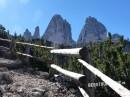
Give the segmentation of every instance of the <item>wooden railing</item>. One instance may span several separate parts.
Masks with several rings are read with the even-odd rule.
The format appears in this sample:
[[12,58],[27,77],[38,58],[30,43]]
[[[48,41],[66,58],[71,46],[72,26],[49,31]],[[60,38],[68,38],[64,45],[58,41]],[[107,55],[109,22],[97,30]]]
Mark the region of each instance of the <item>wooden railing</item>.
[[81,63],[94,74],[96,75],[101,79],[111,88],[122,97],[130,97],[130,91],[123,86],[117,82],[111,79],[111,78],[104,74],[100,71],[91,65],[84,61],[80,59],[77,60]]
[[[22,42],[16,41],[16,44],[19,44],[24,45],[37,47],[49,49],[53,49],[53,47],[51,47],[40,45],[30,43],[24,42]],[[0,38],[1,41],[12,42],[12,40]]]
[[[130,91],[123,86],[117,82],[111,79],[111,78],[104,74],[100,71],[91,65],[89,64],[85,61],[81,59],[79,59],[77,60],[85,66],[83,67],[85,67],[95,75],[96,75],[102,80],[112,89],[118,94],[122,97],[130,97]],[[62,55],[66,54],[70,54],[75,55],[80,54],[80,51],[83,49],[81,48],[77,48],[73,49],[58,49],[52,50],[49,52],[56,54],[64,54]],[[56,70],[63,74],[68,76],[70,77],[78,80],[81,76],[81,74],[77,74],[77,78],[75,78],[75,73],[68,73],[71,71],[67,72],[66,71],[61,69],[62,68],[53,68]],[[89,97],[87,93],[79,86],[79,90],[80,90],[84,97]],[[84,57],[84,53],[82,56],[82,54],[79,56]],[[51,66],[53,67],[53,65]]]
[[[83,78],[84,80],[85,76],[86,75],[80,74],[73,72],[63,69],[60,67],[54,64],[51,64],[51,68],[52,68],[61,73],[71,78],[80,82],[81,84],[82,80]],[[86,93],[84,89],[79,86],[80,87],[78,87],[80,91],[83,96],[84,97],[89,97],[87,93]]]
[[[43,46],[29,43],[20,42],[16,42],[16,44],[18,44],[32,46],[43,48],[51,49],[53,49],[49,52],[55,54],[70,55],[81,55],[79,56],[83,59],[78,59],[79,62],[83,64],[83,66],[87,68],[90,72],[97,76],[102,80],[112,89],[118,94],[122,97],[130,97],[130,91],[123,86],[117,82],[111,79],[111,78],[104,74],[93,66],[87,63],[84,57],[88,58],[86,57],[87,55],[83,52],[87,52],[84,48],[80,48],[66,49],[55,49],[52,47]],[[69,77],[74,79],[75,80],[79,81],[79,83],[83,82],[80,80],[84,80],[87,76],[84,74],[80,74],[66,70],[54,64],[51,64],[50,68],[54,69],[59,72]],[[89,93],[85,93],[87,92],[81,87],[83,86],[78,86],[78,87],[80,91],[83,96],[84,97],[90,97],[92,96],[87,94]],[[16,52],[17,54],[28,57],[33,58],[34,58],[36,57],[28,54],[25,54],[20,52]],[[1,41],[13,42],[11,40],[5,39],[0,38]]]
[[[49,49],[50,50],[54,48],[52,47],[46,46],[35,44],[24,42],[17,41],[6,39],[0,38],[0,41],[2,41],[6,42],[10,44],[13,42],[14,42],[14,44],[18,45],[18,44],[26,46],[26,48],[25,53],[20,52],[16,52],[17,55],[24,56],[26,57],[26,62],[28,63],[29,62],[29,58],[32,58],[37,60],[41,62],[45,62],[44,61],[42,58],[30,55],[29,52],[30,54],[30,47],[35,47]],[[2,47],[8,50],[10,50],[10,48],[9,47],[1,46]]]

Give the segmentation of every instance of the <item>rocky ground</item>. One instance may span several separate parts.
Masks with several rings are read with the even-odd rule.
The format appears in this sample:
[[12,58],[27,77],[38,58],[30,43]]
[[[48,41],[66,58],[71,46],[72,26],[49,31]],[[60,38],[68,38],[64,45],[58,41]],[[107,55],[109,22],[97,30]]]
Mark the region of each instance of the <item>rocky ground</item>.
[[[31,68],[27,68],[13,69],[9,69],[8,71],[8,68],[0,66],[0,97],[81,97],[80,93],[77,89],[69,88],[69,89],[64,85],[60,83],[56,82],[58,81],[53,82],[48,79],[48,73],[46,72],[39,71],[35,71]],[[0,63],[4,64],[1,61],[3,60],[4,62],[4,59],[2,59],[0,62]],[[8,62],[6,59],[5,64],[6,62],[7,61],[9,64],[9,60]]]

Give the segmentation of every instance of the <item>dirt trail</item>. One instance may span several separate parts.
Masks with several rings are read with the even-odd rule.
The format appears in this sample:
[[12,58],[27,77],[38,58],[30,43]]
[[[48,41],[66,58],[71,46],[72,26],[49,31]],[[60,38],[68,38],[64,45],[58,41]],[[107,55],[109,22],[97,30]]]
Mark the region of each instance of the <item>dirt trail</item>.
[[[2,78],[0,75],[1,80],[0,81],[0,91],[1,97],[82,97],[77,89],[68,89],[64,86],[57,82],[52,82],[47,79],[48,74],[45,72],[39,71],[35,71],[30,68],[22,69],[8,70],[8,69],[4,67],[5,68],[0,68],[0,73],[3,74],[3,72],[6,72],[6,75],[2,75]],[[10,82],[11,83],[6,83],[6,82]],[[4,59],[3,61],[5,61]],[[4,76],[6,77],[3,77]],[[13,81],[10,81],[11,80]]]

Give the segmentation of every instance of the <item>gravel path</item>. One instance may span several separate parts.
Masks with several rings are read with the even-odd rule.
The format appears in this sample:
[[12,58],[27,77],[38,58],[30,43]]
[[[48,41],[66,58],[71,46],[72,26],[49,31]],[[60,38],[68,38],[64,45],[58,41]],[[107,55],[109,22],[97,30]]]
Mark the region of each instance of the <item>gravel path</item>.
[[[78,90],[72,89],[68,89],[64,86],[56,82],[51,82],[48,80],[44,78],[46,77],[36,74],[34,76],[34,74],[27,72],[26,72],[22,69],[18,69],[20,70],[13,70],[7,71],[5,72],[9,74],[8,75],[12,78],[12,82],[9,84],[1,84],[0,86],[1,94],[2,96],[0,97],[81,97],[81,95],[80,95]],[[38,71],[42,74],[46,73],[44,72]],[[7,78],[6,80],[8,80]]]

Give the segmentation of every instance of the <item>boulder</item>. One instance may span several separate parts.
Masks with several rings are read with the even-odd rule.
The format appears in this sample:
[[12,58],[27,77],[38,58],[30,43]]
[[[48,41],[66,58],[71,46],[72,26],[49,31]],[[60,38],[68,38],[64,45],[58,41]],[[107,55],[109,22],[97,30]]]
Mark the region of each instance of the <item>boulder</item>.
[[0,67],[4,67],[10,69],[16,69],[22,67],[22,64],[21,66],[22,62],[19,60],[12,60],[8,59],[0,58]]
[[13,82],[13,80],[11,74],[10,74],[7,72],[0,72],[0,84],[9,84]]

